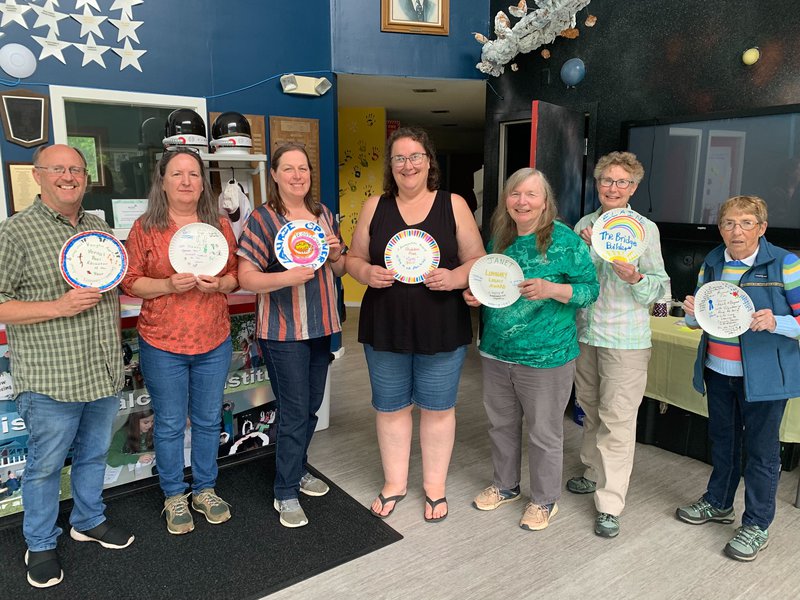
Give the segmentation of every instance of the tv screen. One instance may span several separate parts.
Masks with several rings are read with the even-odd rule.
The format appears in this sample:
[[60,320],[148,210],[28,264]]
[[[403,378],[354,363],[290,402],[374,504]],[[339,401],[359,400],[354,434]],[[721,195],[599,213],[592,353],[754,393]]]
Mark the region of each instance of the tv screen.
[[730,197],[737,195],[758,195],[768,203],[769,227],[777,235],[777,229],[800,229],[800,105],[771,109],[771,114],[728,117],[708,117],[704,120],[630,122],[623,125],[627,131],[628,149],[636,155],[645,167],[645,176],[632,200],[633,208],[657,223],[695,225],[698,230],[716,230],[719,206]]

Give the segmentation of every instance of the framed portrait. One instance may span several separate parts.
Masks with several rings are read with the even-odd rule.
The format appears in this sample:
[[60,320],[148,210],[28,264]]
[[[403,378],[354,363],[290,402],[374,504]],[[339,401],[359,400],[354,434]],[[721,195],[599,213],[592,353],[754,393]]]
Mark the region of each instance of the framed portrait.
[[391,32],[436,35],[449,35],[449,0],[381,0],[381,31]]

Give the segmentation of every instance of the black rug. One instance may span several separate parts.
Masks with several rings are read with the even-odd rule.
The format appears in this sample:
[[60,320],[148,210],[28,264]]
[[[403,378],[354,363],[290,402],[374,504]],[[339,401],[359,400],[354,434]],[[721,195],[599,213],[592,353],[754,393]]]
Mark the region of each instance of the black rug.
[[34,589],[26,581],[24,559],[25,546],[20,525],[6,522],[0,533],[0,596],[11,599],[36,598],[119,600],[210,598],[243,600],[259,598],[400,540],[402,536],[331,482],[329,494],[322,497],[301,496],[300,500],[310,525],[294,529],[283,528],[273,507],[274,454],[255,451],[260,455],[219,469],[216,491],[232,505],[232,520],[220,525],[210,525],[194,511],[195,531],[178,537],[167,533],[162,515],[163,498],[157,485],[108,500],[107,516],[115,523],[132,531],[137,540],[124,550],[107,550],[94,543],[79,543],[69,538],[66,513],[59,516],[59,524],[65,531],[59,539],[58,549],[65,575],[62,584],[43,590]]

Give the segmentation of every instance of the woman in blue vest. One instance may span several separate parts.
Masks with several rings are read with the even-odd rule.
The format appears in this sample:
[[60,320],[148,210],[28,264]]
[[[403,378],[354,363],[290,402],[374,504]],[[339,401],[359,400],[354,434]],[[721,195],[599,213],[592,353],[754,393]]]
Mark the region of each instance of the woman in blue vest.
[[[764,236],[767,226],[767,205],[757,196],[736,196],[725,202],[719,209],[718,225],[724,244],[708,253],[699,274],[698,288],[709,281],[726,281],[741,287],[752,300],[755,308],[749,330],[736,338],[719,338],[704,332],[699,346],[693,383],[698,392],[708,394],[709,432],[713,468],[706,491],[696,503],[676,509],[677,518],[692,525],[713,522],[729,524],[735,520],[733,500],[742,472],[742,450],[746,457],[743,473],[745,484],[745,507],[741,525],[723,551],[735,560],[752,561],[769,542],[768,529],[775,515],[777,486],[781,467],[779,429],[788,398],[800,395],[800,264],[797,256],[768,242]],[[687,296],[684,305],[689,326],[697,327],[694,296]]]

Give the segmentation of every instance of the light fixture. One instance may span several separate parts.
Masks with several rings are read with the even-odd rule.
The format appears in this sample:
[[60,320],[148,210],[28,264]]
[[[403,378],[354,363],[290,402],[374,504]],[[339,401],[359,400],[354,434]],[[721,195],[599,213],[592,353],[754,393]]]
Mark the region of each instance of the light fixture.
[[11,43],[3,46],[0,50],[0,68],[11,77],[22,79],[29,77],[35,72],[37,65],[37,60],[34,54],[26,47],[15,43]]
[[744,65],[749,66],[754,65],[760,59],[761,53],[759,47],[752,47],[745,50],[742,54],[742,61]]
[[322,96],[333,87],[331,83],[326,77],[318,78],[294,75],[295,74],[287,74],[280,77],[280,81],[283,92],[289,94],[298,94],[316,96]]

